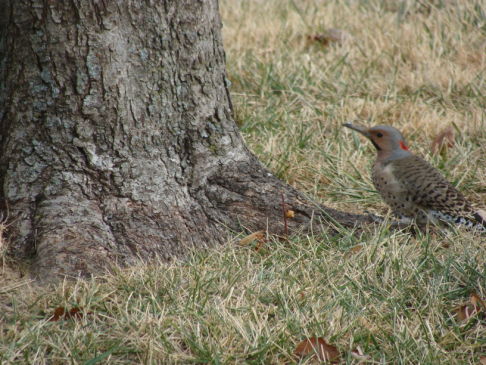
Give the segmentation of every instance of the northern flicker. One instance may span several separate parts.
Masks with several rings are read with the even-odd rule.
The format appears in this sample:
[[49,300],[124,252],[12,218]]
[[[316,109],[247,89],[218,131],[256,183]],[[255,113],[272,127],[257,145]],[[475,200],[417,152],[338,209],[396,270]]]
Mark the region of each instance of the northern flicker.
[[404,223],[408,223],[414,221],[420,224],[431,222],[435,223],[444,222],[460,225],[486,232],[486,217],[473,209],[471,205],[459,191],[450,183],[446,180],[442,174],[423,159],[411,153],[403,136],[398,130],[390,126],[377,126],[369,128],[347,122],[344,126],[354,130],[368,138],[377,150],[377,156],[372,169],[372,180],[375,187],[385,201],[391,208],[394,214]]

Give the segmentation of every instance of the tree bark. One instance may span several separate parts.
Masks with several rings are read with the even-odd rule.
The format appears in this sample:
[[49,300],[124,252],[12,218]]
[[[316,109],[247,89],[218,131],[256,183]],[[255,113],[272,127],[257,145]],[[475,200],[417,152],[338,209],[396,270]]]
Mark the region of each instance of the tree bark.
[[90,0],[57,1],[39,0],[0,0],[0,172],[2,208],[9,221],[8,237],[11,254],[20,259],[31,258],[33,275],[45,280],[64,275],[75,276],[96,273],[115,262],[126,265],[139,258],[148,259],[158,255],[167,258],[182,254],[188,246],[225,243],[229,231],[268,229],[276,234],[283,231],[281,196],[283,192],[288,209],[296,211],[296,217],[288,221],[290,230],[308,229],[314,216],[325,218],[316,227],[325,227],[329,217],[348,227],[371,218],[337,212],[317,205],[267,171],[246,148],[233,120],[221,38],[221,23],[216,0],[114,1]]

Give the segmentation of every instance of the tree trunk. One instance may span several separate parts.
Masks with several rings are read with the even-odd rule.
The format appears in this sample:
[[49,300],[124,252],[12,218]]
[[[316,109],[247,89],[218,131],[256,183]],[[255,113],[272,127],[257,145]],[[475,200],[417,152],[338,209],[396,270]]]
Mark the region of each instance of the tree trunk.
[[45,280],[61,275],[86,275],[97,272],[112,263],[129,264],[138,258],[148,259],[157,255],[167,258],[182,254],[187,246],[224,243],[230,231],[267,229],[275,234],[283,231],[281,199],[282,192],[288,207],[297,213],[289,222],[290,230],[307,229],[314,215],[330,216],[346,226],[370,218],[342,213],[318,206],[268,172],[246,148],[233,121],[220,31],[221,23],[216,0],[112,1],[46,1],[0,0],[0,181],[4,215],[8,215],[10,252],[19,259],[32,258],[32,274]]

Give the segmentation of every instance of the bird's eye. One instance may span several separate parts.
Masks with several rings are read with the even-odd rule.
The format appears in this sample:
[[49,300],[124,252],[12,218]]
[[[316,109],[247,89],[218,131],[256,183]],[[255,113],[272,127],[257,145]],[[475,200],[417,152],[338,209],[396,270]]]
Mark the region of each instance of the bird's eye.
[[379,132],[375,135],[377,135],[377,137],[383,137],[383,134]]

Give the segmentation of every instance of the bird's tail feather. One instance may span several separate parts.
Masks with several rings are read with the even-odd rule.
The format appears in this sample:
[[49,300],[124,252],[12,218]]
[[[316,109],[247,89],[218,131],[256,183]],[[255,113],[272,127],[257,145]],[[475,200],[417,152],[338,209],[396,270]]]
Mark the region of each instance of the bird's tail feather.
[[486,212],[482,210],[477,210],[473,215],[477,222],[481,224],[486,227]]

